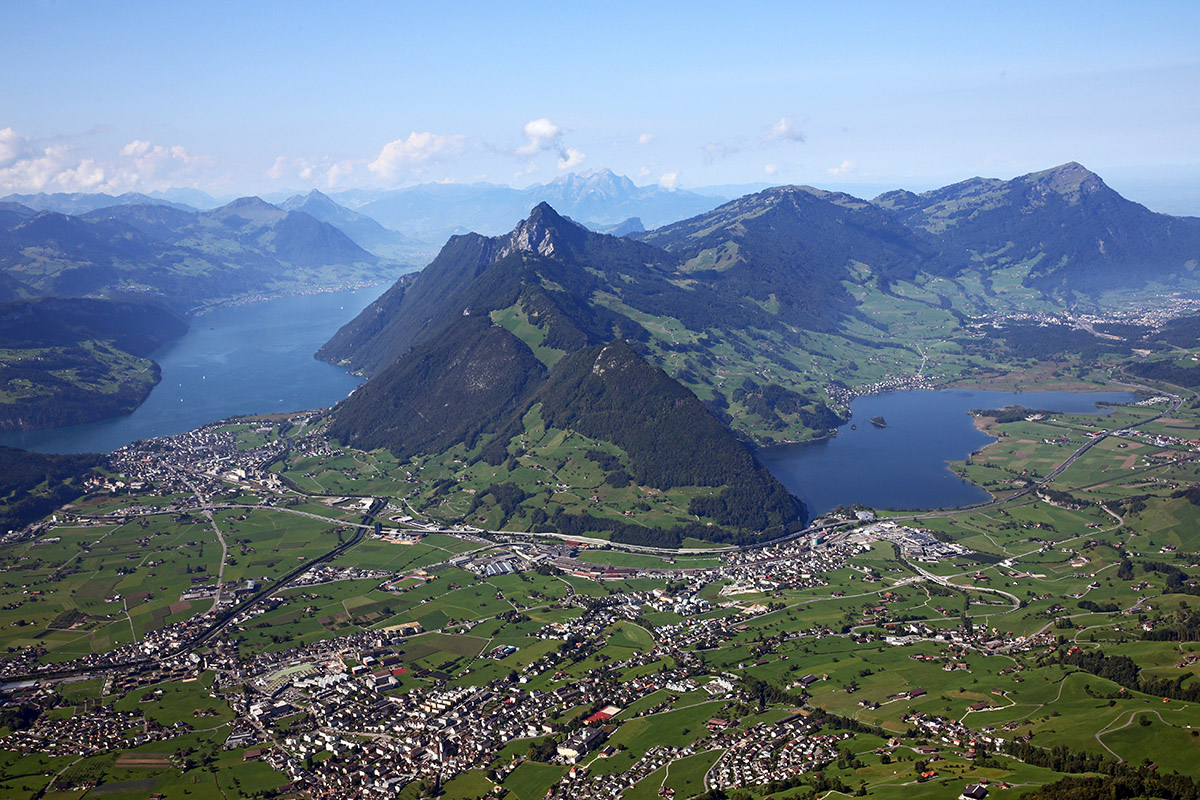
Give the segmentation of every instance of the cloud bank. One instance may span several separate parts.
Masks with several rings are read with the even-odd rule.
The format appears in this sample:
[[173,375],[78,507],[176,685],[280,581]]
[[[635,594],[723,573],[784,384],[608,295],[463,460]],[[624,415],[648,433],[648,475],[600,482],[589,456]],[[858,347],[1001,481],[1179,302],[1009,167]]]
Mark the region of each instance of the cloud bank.
[[104,192],[145,191],[195,185],[202,172],[214,164],[210,157],[190,154],[182,145],[157,145],[145,140],[135,140],[121,147],[110,161],[81,156],[72,145],[60,143],[40,143],[8,127],[0,130],[0,192]]

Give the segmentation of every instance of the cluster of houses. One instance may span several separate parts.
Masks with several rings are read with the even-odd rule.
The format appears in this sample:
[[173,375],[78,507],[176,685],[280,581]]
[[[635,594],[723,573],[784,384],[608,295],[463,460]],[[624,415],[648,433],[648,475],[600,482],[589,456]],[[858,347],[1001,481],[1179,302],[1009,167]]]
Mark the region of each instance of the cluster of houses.
[[851,736],[849,732],[824,733],[799,713],[775,723],[758,723],[746,729],[731,729],[725,736],[724,753],[708,774],[708,789],[730,789],[764,784],[773,781],[790,778],[813,771],[819,766],[838,757],[837,743]]
[[151,742],[174,738],[190,731],[190,727],[182,723],[169,727],[162,727],[144,718],[139,712],[114,711],[110,706],[93,712],[78,714],[65,718],[51,718],[44,714],[30,728],[13,732],[0,739],[0,749],[27,753],[36,752],[54,756],[87,756],[111,750],[121,750]]
[[859,397],[897,391],[935,389],[935,382],[922,374],[918,374],[897,376],[889,374],[877,381],[849,388],[837,383],[830,383],[825,385],[824,390],[834,404],[848,407],[853,400]]
[[223,428],[224,423],[214,423],[182,434],[132,443],[114,451],[110,457],[110,470],[124,476],[128,482],[152,486],[164,493],[189,492],[201,476],[207,478],[206,485],[200,489],[223,490],[226,482],[249,487],[261,487],[275,492],[282,488],[277,476],[265,468],[284,453],[287,445],[279,439],[249,450],[239,449],[235,437]]
[[[674,761],[694,755],[696,751],[693,746],[678,747],[658,745],[651,748],[627,770],[613,774],[603,774],[595,773],[583,766],[572,767],[560,782],[550,788],[545,797],[549,800],[615,800],[648,775]],[[603,748],[597,757],[608,758],[610,748]]]
[[[902,721],[915,727],[923,737],[957,748],[966,748],[965,753],[966,757],[973,758],[980,752],[1000,752],[1005,742],[1004,738],[997,736],[993,726],[983,726],[977,730],[968,727],[960,721],[934,715],[929,715],[921,711],[914,711],[903,716]],[[923,754],[927,755],[938,752],[938,745],[923,745]],[[899,740],[893,740],[896,747],[900,744]]]

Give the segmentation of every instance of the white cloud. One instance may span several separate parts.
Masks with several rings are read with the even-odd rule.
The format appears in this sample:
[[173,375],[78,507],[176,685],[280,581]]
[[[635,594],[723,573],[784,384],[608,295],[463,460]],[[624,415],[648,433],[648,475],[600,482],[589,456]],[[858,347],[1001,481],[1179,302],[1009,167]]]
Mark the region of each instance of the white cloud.
[[23,192],[34,192],[50,189],[54,191],[74,191],[91,186],[104,180],[103,173],[92,160],[81,160],[74,158],[69,147],[62,145],[40,146],[10,127],[0,130],[0,190]]
[[267,177],[273,180],[277,180],[282,178],[289,173],[289,165],[290,159],[284,156],[278,156],[275,160],[272,166],[267,172]]
[[838,166],[827,169],[827,174],[833,177],[842,177],[851,174],[857,170],[857,164],[853,161],[849,160],[845,160]]
[[525,144],[511,151],[512,155],[524,158],[532,158],[542,153],[556,153],[558,157],[558,169],[564,170],[576,167],[586,158],[585,154],[576,148],[566,147],[563,142],[566,130],[547,118],[537,118],[526,123],[523,130],[526,140]]
[[270,180],[277,181],[292,179],[298,179],[308,185],[315,186],[321,185],[327,188],[335,188],[343,184],[348,176],[352,175],[365,161],[344,160],[336,162],[327,157],[315,160],[278,156],[265,174]]
[[126,156],[137,157],[142,156],[149,152],[153,147],[149,141],[136,140],[124,146],[121,151],[121,155]]
[[131,186],[145,186],[164,171],[170,173],[170,182],[177,182],[188,173],[207,162],[206,158],[192,155],[183,147],[178,145],[172,146],[155,145],[146,140],[134,140],[123,147],[120,151],[120,156],[124,159],[119,165],[119,178]]
[[658,180],[658,185],[663,188],[671,191],[678,189],[679,183],[679,173],[676,171],[663,174]]
[[764,173],[768,176],[774,176],[778,171],[778,166],[774,164],[767,164],[764,168]]
[[0,129],[0,169],[9,167],[21,157],[28,155],[28,140],[10,127]]
[[406,169],[411,169],[433,160],[453,156],[462,152],[464,148],[464,137],[460,135],[445,135],[428,132],[414,132],[406,139],[398,139],[385,144],[377,158],[367,165],[370,171],[385,178],[391,179]]
[[638,171],[634,177],[641,179],[645,179],[651,175],[651,170],[647,167],[643,165]]
[[763,142],[778,141],[789,141],[798,143],[802,143],[806,140],[803,133],[797,129],[794,122],[791,118],[785,116],[769,127],[767,132],[763,138]]
[[334,164],[330,166],[326,174],[326,183],[330,188],[341,184],[344,178],[353,173],[355,166],[352,161],[342,161]]
[[573,168],[579,165],[586,157],[583,153],[573,148],[567,148],[558,163],[558,167],[561,171]]
[[638,141],[639,144],[644,145],[651,143],[654,139],[654,135],[650,133],[644,133],[639,136]]
[[120,148],[112,159],[100,159],[79,154],[73,146],[60,143],[46,145],[38,143],[9,128],[0,130],[0,190],[24,192],[53,191],[71,192],[78,191],[120,192],[134,190],[150,190],[172,186],[195,185],[196,170],[211,165],[212,159],[190,154],[184,147],[156,145],[148,141],[135,140]]
[[526,123],[524,127],[524,134],[527,140],[526,144],[516,149],[514,153],[520,156],[532,156],[544,151],[562,151],[560,143],[565,130],[547,118],[539,118]]

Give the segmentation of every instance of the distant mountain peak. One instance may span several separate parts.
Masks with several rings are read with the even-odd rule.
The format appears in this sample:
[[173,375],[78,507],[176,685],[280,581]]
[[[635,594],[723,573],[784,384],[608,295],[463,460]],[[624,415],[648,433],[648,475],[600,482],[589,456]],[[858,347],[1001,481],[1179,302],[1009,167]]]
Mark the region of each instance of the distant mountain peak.
[[333,199],[319,190],[314,188],[304,195],[295,195],[283,203],[281,207],[287,210],[308,210],[313,208],[332,209],[341,207]]
[[609,177],[619,177],[610,168],[604,167],[593,168],[577,173],[578,177],[587,179],[600,176]]
[[1070,200],[1077,200],[1082,196],[1109,189],[1101,178],[1077,162],[1073,161],[1050,169],[1023,176],[1025,181],[1046,191],[1061,195]]
[[628,183],[632,186],[632,182],[628,177],[617,174],[610,169],[606,168],[594,168],[575,173],[569,173],[557,178],[546,185],[566,185],[585,183],[591,184],[602,183],[616,183],[623,184]]
[[528,218],[519,223],[507,238],[500,251],[501,258],[518,251],[534,253],[548,257],[554,255],[562,246],[564,233],[572,229],[583,230],[575,223],[557,213],[548,203],[543,201],[539,203],[532,209]]
[[278,210],[276,207],[256,196],[249,196],[235,199],[221,208],[232,210],[249,210],[253,209],[268,210]]
[[289,212],[271,204],[256,196],[237,198],[225,205],[204,213],[215,219],[222,220],[226,225],[240,226],[251,225],[256,226],[273,223],[287,216]]

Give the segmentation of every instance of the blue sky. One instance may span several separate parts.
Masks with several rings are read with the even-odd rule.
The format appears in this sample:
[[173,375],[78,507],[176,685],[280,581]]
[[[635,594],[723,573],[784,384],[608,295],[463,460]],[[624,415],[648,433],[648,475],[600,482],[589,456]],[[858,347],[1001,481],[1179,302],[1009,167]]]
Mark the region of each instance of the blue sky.
[[430,181],[544,183],[566,172],[608,167],[641,183],[687,187],[758,182],[926,188],[976,175],[1008,177],[1076,159],[1118,185],[1198,183],[1200,162],[1200,3],[1173,3],[661,3],[537,4],[9,2],[0,9],[0,191],[146,190],[189,185],[222,194],[298,189],[384,188]]

